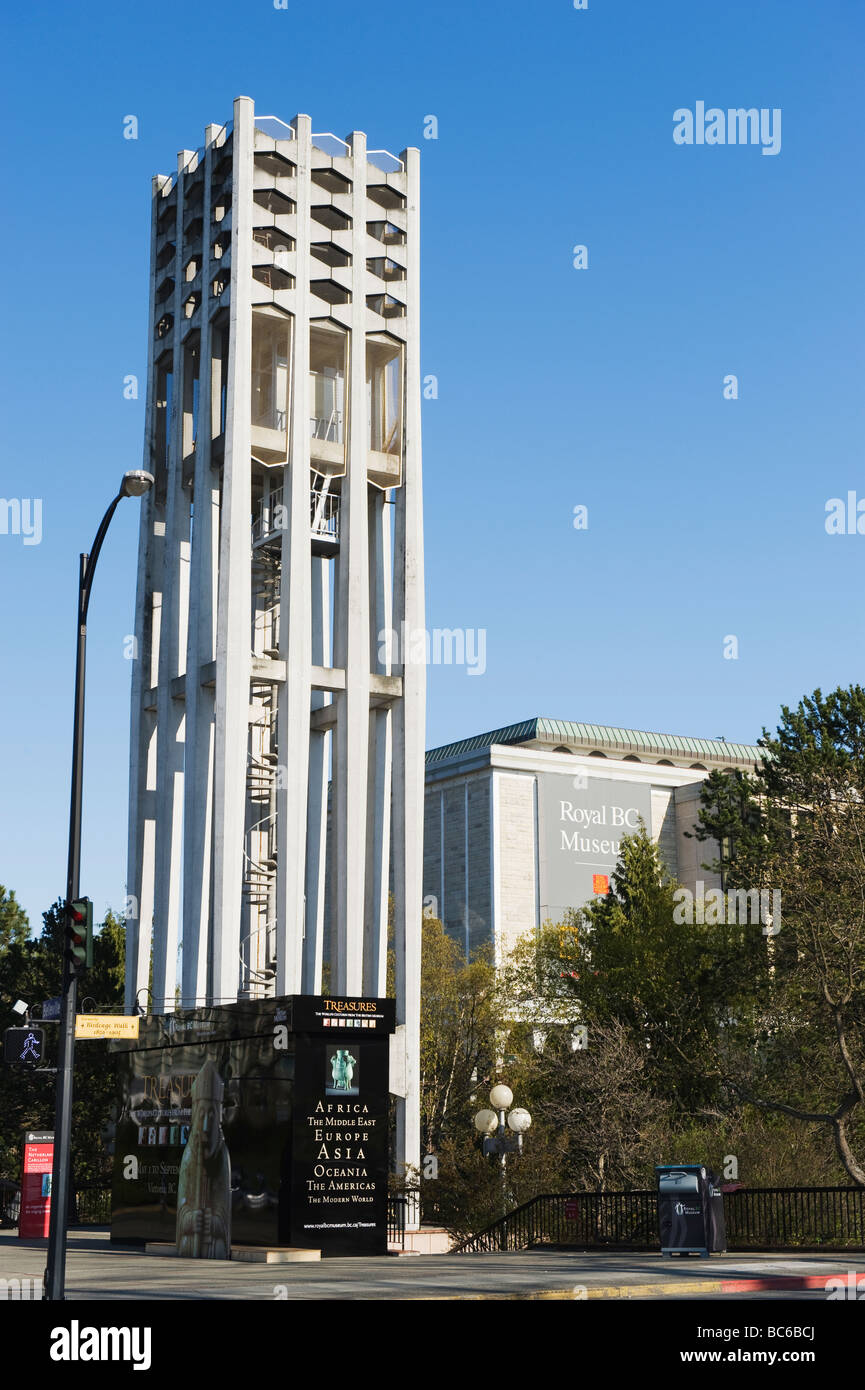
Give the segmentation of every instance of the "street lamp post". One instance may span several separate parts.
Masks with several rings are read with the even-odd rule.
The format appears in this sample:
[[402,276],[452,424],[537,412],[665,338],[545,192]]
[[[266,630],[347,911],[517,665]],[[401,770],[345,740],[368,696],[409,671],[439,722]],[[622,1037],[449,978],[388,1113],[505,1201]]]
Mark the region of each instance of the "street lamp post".
[[[64,1301],[64,1295],[73,1082],[74,1041],[77,998],[77,974],[72,968],[68,957],[64,920],[64,954],[59,1035],[56,1105],[48,1252],[44,1296],[48,1301]],[[80,555],[77,618],[78,627],[75,682],[72,767],[67,872],[66,907],[79,897],[84,736],[86,625],[93,576],[104,539],[117,506],[123,498],[141,496],[153,486],[154,478],[142,469],[124,473],[119,491],[107,509],[98,528],[90,553]]]
[[500,1083],[493,1087],[490,1093],[490,1103],[494,1108],[479,1111],[474,1120],[475,1127],[483,1136],[483,1152],[485,1156],[498,1157],[501,1170],[503,1214],[506,1210],[506,1163],[508,1153],[522,1153],[523,1134],[531,1127],[532,1117],[524,1107],[513,1107],[513,1092],[507,1085]]

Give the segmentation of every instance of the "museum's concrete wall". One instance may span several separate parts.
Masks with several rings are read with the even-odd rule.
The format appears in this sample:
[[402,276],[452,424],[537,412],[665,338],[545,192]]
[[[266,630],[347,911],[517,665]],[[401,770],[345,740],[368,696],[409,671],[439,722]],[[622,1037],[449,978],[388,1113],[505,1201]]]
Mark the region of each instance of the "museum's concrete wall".
[[522,935],[546,919],[559,920],[567,909],[580,907],[594,892],[606,890],[616,862],[621,838],[645,823],[670,875],[693,892],[699,880],[709,889],[719,880],[701,866],[715,858],[716,846],[690,838],[698,815],[700,790],[707,768],[621,758],[580,756],[535,745],[493,746],[428,765],[424,825],[424,911],[439,917],[468,953],[489,942],[500,961]]

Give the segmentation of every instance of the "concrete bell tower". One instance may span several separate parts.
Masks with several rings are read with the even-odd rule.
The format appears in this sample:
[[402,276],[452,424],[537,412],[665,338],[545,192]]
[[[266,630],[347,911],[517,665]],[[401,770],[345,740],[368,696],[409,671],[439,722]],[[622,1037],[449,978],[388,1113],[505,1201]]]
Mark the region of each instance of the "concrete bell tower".
[[[382,635],[424,628],[419,332],[419,150],[369,151],[364,133],[313,135],[309,117],[259,117],[243,96],[226,126],[208,126],[202,148],[180,151],[176,174],[153,179],[145,465],[157,480],[142,509],[138,562],[128,850],[127,1010],[140,1000],[148,1012],[292,993],[385,995],[390,897],[398,1026],[391,1062],[391,1088],[398,1098],[398,1162],[419,1163],[419,1021],[425,671]],[[152,956],[152,997],[144,1005]]]

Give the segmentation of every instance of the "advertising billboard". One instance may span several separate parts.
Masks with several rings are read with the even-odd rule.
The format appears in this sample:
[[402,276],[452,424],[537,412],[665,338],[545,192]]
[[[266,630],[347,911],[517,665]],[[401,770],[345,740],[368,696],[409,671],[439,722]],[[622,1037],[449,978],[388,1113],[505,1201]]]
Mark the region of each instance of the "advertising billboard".
[[179,1255],[195,1258],[229,1258],[231,1245],[300,1246],[338,1255],[386,1252],[389,1036],[395,1026],[393,1001],[293,996],[282,999],[246,1002],[142,1020],[138,1043],[115,1042],[119,1087],[112,1208],[112,1239],[175,1244]]
[[49,1233],[54,1142],[54,1132],[42,1131],[26,1131],[24,1135],[19,1226],[19,1238],[47,1237]]
[[597,894],[608,891],[610,879],[617,862],[622,838],[638,831],[641,819],[651,834],[651,787],[649,783],[610,778],[580,770],[576,776],[542,772],[538,773],[538,821],[540,918],[558,920],[567,908],[578,908]]

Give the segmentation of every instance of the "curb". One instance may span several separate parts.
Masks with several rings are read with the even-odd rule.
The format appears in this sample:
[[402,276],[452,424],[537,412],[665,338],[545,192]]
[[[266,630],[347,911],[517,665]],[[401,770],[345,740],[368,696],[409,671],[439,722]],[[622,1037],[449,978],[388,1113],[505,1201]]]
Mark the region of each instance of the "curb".
[[[425,1301],[477,1301],[481,1300],[512,1301],[556,1300],[579,1301],[595,1299],[633,1299],[663,1297],[684,1294],[716,1294],[723,1295],[747,1292],[817,1289],[824,1290],[830,1279],[846,1279],[846,1273],[827,1272],[816,1275],[757,1276],[734,1279],[706,1279],[652,1282],[637,1284],[598,1286],[579,1285],[563,1288],[510,1293],[435,1295],[420,1295],[416,1297]],[[582,1291],[578,1294],[574,1292],[575,1286]]]

